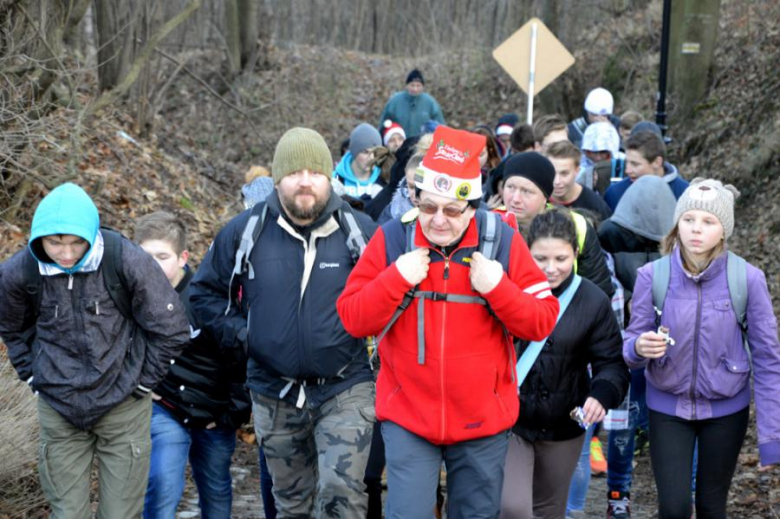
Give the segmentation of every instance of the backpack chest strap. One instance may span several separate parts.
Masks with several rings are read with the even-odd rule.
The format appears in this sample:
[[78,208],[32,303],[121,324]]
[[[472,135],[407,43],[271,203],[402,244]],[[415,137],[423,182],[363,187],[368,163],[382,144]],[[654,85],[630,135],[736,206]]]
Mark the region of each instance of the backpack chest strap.
[[449,302],[451,303],[476,304],[487,306],[487,301],[482,297],[426,291],[414,290],[413,297],[419,299],[417,310],[417,336],[418,364],[423,365],[425,361],[425,300]]

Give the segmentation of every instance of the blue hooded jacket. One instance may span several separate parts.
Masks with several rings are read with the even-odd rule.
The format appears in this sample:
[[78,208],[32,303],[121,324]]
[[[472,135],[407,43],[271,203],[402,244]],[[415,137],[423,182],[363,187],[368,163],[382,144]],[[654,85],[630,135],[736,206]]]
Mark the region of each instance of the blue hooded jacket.
[[[54,267],[69,274],[79,271],[93,254],[100,226],[100,220],[97,208],[87,193],[80,187],[72,183],[67,183],[59,186],[50,192],[41,202],[35,212],[32,223],[28,247],[35,258],[40,262]],[[87,241],[90,247],[86,253],[73,267],[66,269],[56,264],[45,252],[40,239],[51,235],[75,235]]]
[[[28,382],[51,407],[76,428],[86,430],[135,391],[148,392],[165,376],[173,360],[189,341],[189,326],[178,296],[153,258],[137,246],[125,239],[121,242],[120,279],[131,297],[133,318],[128,320],[119,310],[108,292],[102,271],[103,243],[97,208],[85,191],[74,184],[65,184],[55,189],[41,201],[34,215],[28,250],[22,249],[2,265],[0,280],[0,334],[7,348],[9,358],[21,380]],[[81,237],[89,243],[89,249],[72,268],[63,269],[46,254],[42,244],[42,237],[63,234]],[[34,303],[28,292],[27,272],[32,253],[41,274],[40,297],[34,323],[29,322]],[[30,337],[31,323],[35,333]]]
[[381,187],[377,181],[381,173],[380,167],[374,166],[368,179],[362,180],[357,179],[351,167],[353,160],[353,156],[351,152],[347,152],[334,170],[333,177],[339,179],[344,185],[346,194],[354,198],[368,197],[372,198],[381,191]]

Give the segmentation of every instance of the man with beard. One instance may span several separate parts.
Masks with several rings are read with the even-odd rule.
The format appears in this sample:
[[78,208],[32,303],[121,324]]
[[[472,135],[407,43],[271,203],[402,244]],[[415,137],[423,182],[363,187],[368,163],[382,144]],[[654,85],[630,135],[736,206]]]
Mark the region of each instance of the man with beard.
[[[374,382],[363,340],[351,337],[344,329],[334,306],[356,259],[351,243],[358,228],[368,238],[376,227],[367,216],[353,212],[331,189],[332,157],[323,137],[313,130],[295,127],[284,134],[277,145],[271,171],[276,188],[263,205],[236,217],[219,232],[193,282],[192,305],[202,324],[228,353],[242,347],[248,354],[247,382],[252,394],[255,429],[274,483],[274,494],[279,517],[365,517],[367,504],[363,481],[374,421]],[[260,215],[260,234],[252,236],[253,219]],[[246,264],[235,259],[246,249]],[[255,241],[249,250],[241,246],[249,240]]]

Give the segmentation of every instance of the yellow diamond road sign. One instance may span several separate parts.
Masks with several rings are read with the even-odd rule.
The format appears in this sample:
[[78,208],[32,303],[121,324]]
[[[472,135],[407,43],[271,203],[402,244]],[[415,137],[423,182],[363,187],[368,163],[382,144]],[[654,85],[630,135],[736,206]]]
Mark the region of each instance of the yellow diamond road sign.
[[535,69],[534,94],[538,94],[548,85],[574,63],[575,59],[572,55],[546,26],[537,18],[533,18],[500,45],[493,50],[493,57],[521,88],[527,95],[529,91],[529,74],[531,58],[531,37],[533,24],[537,24],[537,36]]

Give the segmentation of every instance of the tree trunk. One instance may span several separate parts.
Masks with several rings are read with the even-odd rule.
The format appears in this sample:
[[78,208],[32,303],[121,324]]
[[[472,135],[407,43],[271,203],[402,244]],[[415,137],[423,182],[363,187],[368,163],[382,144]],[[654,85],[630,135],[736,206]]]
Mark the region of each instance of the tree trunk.
[[127,75],[134,57],[134,42],[136,19],[144,0],[95,0],[95,16],[96,30],[98,37],[98,69],[99,87],[101,91],[110,90],[120,83]]
[[669,91],[675,103],[674,115],[678,118],[686,118],[707,93],[710,83],[714,61],[714,53],[717,40],[720,12],[720,0],[679,0],[672,3],[668,80]]
[[239,15],[239,0],[225,0],[224,6],[225,12],[225,40],[227,48],[227,54],[230,71],[234,75],[239,73],[241,69],[241,25]]
[[227,46],[228,57],[230,69],[233,74],[238,74],[246,69],[254,67],[257,57],[257,41],[260,31],[260,6],[258,0],[225,0],[225,39]]

